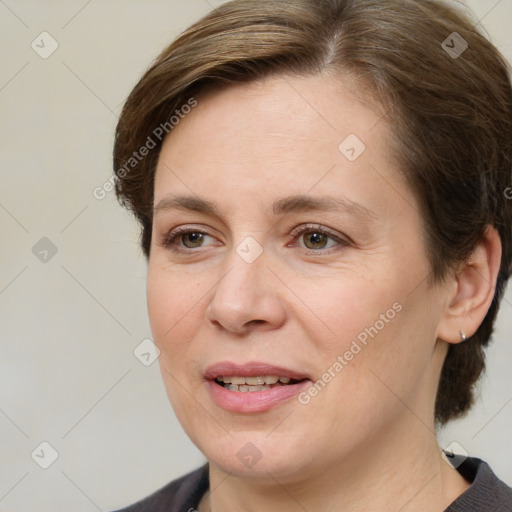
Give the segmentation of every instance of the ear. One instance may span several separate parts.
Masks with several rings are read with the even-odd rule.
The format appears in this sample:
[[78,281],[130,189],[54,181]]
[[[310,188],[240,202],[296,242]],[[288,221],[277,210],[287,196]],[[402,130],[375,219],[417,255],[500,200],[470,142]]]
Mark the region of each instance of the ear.
[[502,247],[499,235],[495,228],[489,225],[469,258],[448,281],[446,288],[450,290],[446,310],[438,329],[438,338],[449,343],[458,343],[464,340],[462,335],[468,338],[474,335],[484,319],[491,305],[495,291],[497,278],[501,263]]

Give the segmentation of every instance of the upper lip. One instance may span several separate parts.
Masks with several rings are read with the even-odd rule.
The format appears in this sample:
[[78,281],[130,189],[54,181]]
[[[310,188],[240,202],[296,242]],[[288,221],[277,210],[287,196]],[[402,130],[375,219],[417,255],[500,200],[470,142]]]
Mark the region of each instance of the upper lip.
[[288,377],[295,380],[309,379],[310,377],[302,372],[268,363],[262,362],[256,362],[236,363],[228,361],[214,363],[206,368],[205,375],[206,380],[213,380],[219,377],[226,376],[254,377],[261,376],[269,376]]

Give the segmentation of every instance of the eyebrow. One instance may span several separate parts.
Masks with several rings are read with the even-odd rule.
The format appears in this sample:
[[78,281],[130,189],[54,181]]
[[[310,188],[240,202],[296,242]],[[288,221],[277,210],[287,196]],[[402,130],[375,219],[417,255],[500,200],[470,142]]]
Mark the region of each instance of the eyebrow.
[[[278,200],[273,203],[272,210],[273,214],[277,216],[291,213],[311,211],[344,211],[356,217],[369,220],[377,218],[376,214],[372,211],[360,204],[341,197],[325,196],[317,198],[297,195],[288,197]],[[196,196],[169,196],[162,199],[154,208],[154,214],[163,211],[175,209],[184,211],[201,213],[214,216],[218,216],[220,212],[216,203],[202,199]]]

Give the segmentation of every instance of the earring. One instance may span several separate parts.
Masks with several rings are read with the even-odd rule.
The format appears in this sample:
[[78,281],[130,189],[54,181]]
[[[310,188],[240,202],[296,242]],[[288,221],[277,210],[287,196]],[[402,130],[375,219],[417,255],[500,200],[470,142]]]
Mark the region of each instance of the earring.
[[459,331],[461,339],[461,342],[465,342],[467,340],[467,336],[466,335],[463,331]]

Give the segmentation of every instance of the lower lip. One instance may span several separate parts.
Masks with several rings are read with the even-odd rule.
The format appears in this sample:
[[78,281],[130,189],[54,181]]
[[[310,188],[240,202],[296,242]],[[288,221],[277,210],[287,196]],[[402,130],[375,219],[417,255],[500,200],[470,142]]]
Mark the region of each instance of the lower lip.
[[218,384],[214,381],[208,381],[209,391],[211,397],[216,405],[230,412],[247,413],[255,413],[264,412],[276,406],[282,402],[296,396],[310,384],[309,379],[295,384],[290,384],[281,386],[277,386],[265,391],[243,392],[238,392],[229,390]]

